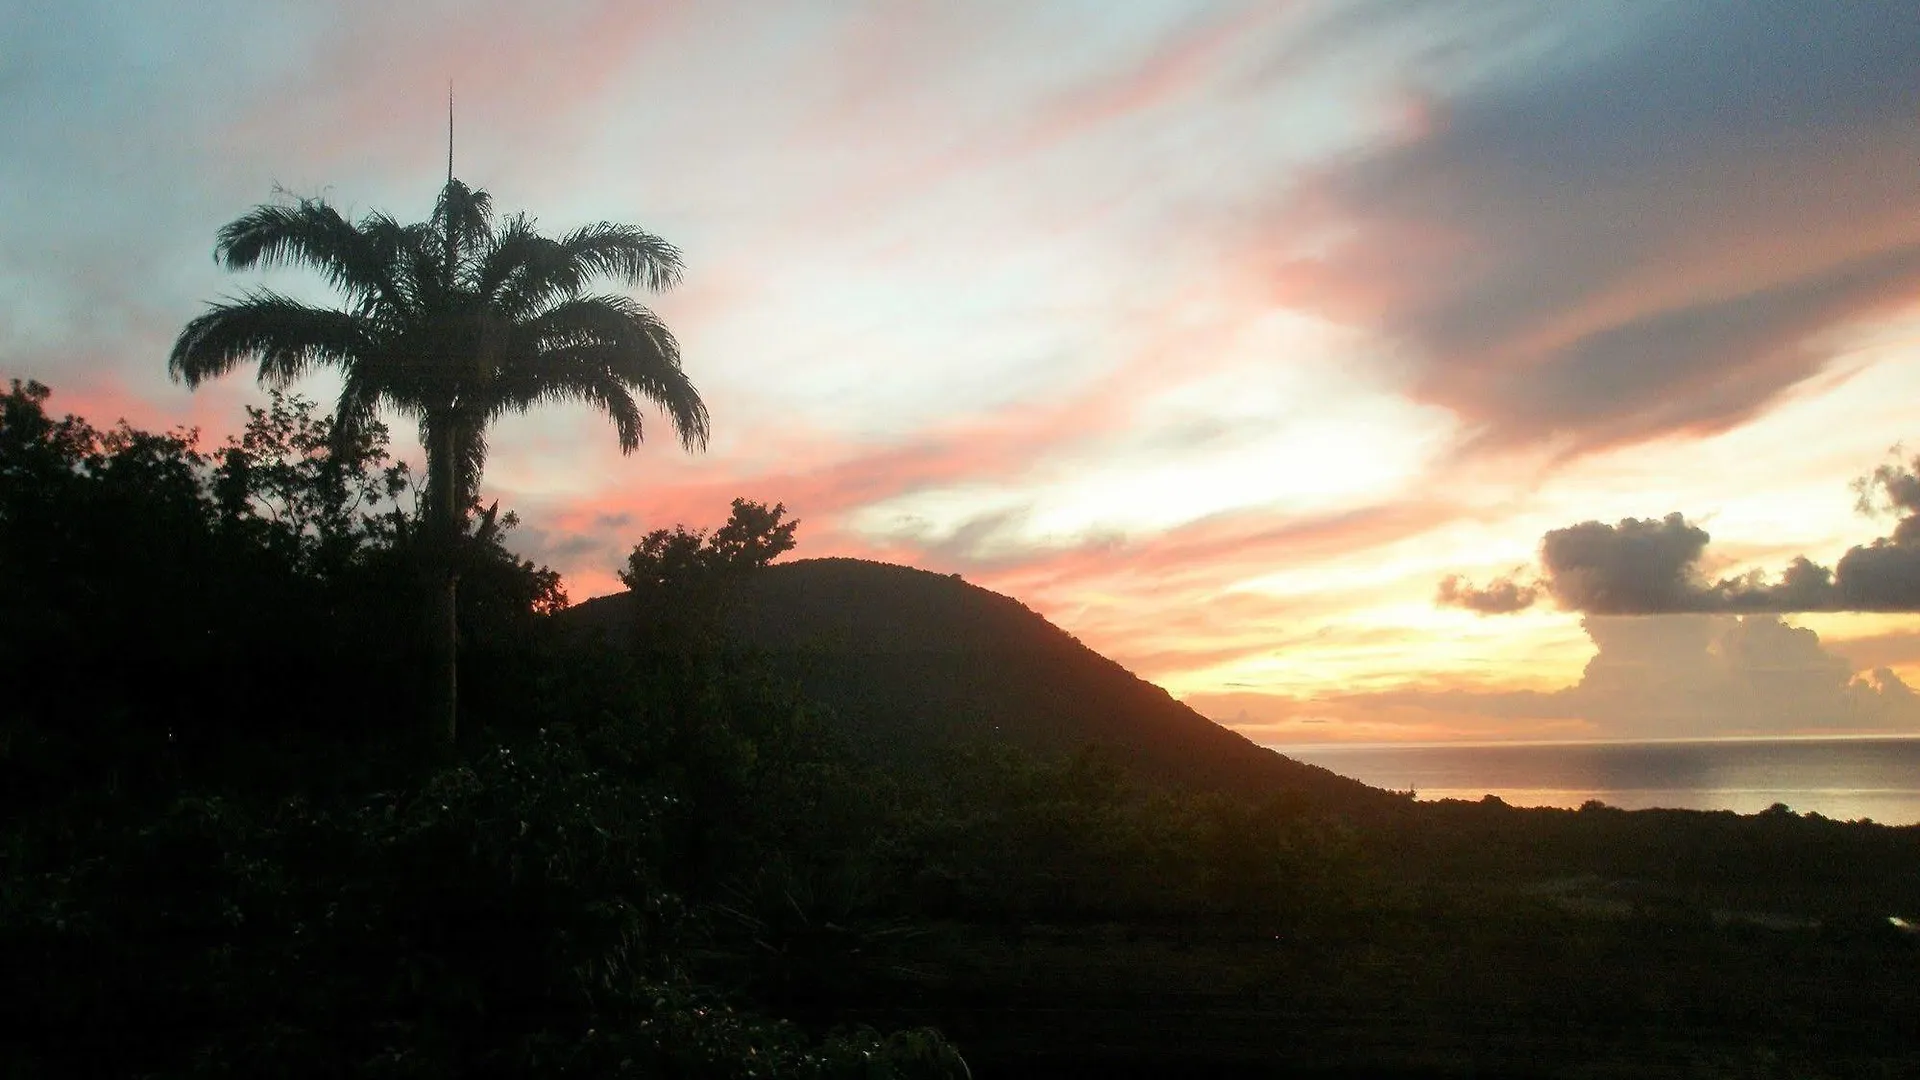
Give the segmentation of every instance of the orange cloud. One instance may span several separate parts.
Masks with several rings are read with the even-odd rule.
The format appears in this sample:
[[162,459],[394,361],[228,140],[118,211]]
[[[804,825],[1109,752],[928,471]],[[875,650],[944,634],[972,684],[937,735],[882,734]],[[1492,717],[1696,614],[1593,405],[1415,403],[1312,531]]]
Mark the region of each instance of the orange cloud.
[[1829,644],[1830,651],[1846,659],[1855,669],[1869,670],[1879,668],[1915,670],[1920,668],[1920,630],[1894,630],[1857,637],[1834,639]]
[[1387,735],[1398,738],[1693,737],[1718,734],[1861,733],[1912,730],[1920,720],[1920,697],[1886,667],[1859,671],[1838,650],[1825,647],[1811,630],[1786,624],[1776,616],[1587,617],[1582,624],[1597,648],[1579,682],[1554,690],[1513,689],[1471,680],[1413,678],[1383,690],[1326,693],[1307,698],[1260,694],[1195,695],[1188,700],[1200,710],[1234,726],[1260,728],[1271,738],[1290,730],[1302,741],[1341,741]]
[[1198,711],[1261,744],[1277,746],[1353,742],[1431,742],[1518,739],[1589,739],[1602,733],[1594,724],[1578,719],[1517,719],[1492,716],[1469,707],[1452,708],[1346,699],[1312,699],[1273,693],[1230,692],[1190,695],[1183,700]]

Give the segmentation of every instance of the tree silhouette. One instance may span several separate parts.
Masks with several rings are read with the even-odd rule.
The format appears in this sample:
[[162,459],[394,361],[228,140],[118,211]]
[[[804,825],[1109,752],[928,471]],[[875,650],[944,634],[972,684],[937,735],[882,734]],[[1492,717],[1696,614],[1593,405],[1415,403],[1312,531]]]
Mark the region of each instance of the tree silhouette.
[[696,657],[711,657],[720,644],[738,592],[749,576],[795,547],[798,521],[785,520],[785,504],[768,505],[736,497],[728,521],[716,530],[690,530],[685,525],[650,531],[630,552],[626,567],[617,574],[636,599],[635,645],[656,659],[671,655],[689,664]]
[[169,357],[169,373],[191,387],[255,360],[262,385],[282,389],[317,368],[337,368],[343,381],[335,412],[335,437],[352,441],[386,407],[417,421],[428,467],[425,513],[431,550],[430,730],[450,747],[456,734],[458,549],[463,541],[485,458],[487,426],[497,417],[548,402],[581,401],[607,413],[625,454],[643,441],[639,397],[661,408],[687,450],[705,448],[709,431],[708,411],[682,369],[678,343],[654,313],[625,295],[587,292],[601,277],[659,292],[678,283],[683,269],[678,249],[656,236],[628,225],[600,222],[549,239],[525,213],[494,220],[491,196],[449,176],[429,222],[403,225],[381,212],[350,221],[321,199],[260,205],[219,230],[214,258],[233,271],[282,266],[314,269],[342,296],[340,308],[316,307],[263,287],[213,305],[183,328]]

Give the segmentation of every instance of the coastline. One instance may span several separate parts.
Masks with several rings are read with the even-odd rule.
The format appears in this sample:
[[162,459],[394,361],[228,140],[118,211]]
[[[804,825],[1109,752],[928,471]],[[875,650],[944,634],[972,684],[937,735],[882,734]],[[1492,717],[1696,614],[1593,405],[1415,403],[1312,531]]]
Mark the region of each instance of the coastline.
[[1688,739],[1273,745],[1275,751],[1387,790],[1412,791],[1423,801],[1496,797],[1514,806],[1576,808],[1592,800],[1621,809],[1669,809],[1755,813],[1776,804],[1840,820],[1867,820],[1896,825],[1920,824],[1920,735],[1733,737]]

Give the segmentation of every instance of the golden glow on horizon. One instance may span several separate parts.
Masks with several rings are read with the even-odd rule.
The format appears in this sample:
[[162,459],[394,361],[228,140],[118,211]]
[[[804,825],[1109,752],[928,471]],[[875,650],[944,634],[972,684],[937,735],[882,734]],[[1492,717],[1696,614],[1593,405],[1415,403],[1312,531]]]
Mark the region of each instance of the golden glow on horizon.
[[1447,684],[1502,690],[1551,690],[1575,683],[1594,648],[1578,628],[1577,617],[1556,614],[1523,617],[1511,623],[1489,618],[1476,623],[1454,623],[1443,633],[1434,626],[1420,627],[1425,609],[1409,605],[1395,608],[1364,610],[1304,641],[1296,639],[1284,647],[1191,670],[1164,674],[1155,680],[1177,696],[1249,689],[1300,696]]

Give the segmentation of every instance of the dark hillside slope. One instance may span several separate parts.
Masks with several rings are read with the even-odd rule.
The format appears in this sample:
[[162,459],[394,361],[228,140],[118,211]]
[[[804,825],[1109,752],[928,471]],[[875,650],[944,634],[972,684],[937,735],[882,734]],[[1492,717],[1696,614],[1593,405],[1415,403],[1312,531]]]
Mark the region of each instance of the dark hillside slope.
[[[877,758],[906,765],[924,762],[954,742],[991,740],[1041,752],[1070,752],[1095,743],[1140,773],[1191,785],[1250,793],[1297,791],[1319,804],[1359,810],[1381,807],[1391,796],[1325,770],[1280,756],[1211,721],[1082,644],[1017,601],[951,577],[902,566],[832,557],[779,564],[760,573],[739,604],[729,631],[737,642],[763,656],[776,670],[797,678],[810,697],[832,707],[852,744]],[[624,594],[592,599],[561,616],[567,622],[613,630],[632,617],[630,597]]]

